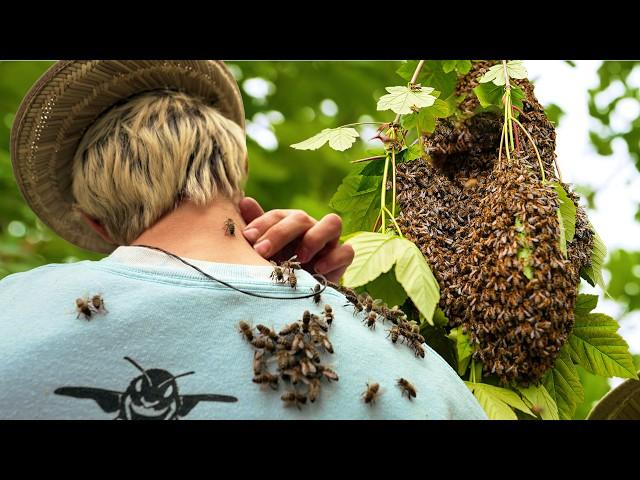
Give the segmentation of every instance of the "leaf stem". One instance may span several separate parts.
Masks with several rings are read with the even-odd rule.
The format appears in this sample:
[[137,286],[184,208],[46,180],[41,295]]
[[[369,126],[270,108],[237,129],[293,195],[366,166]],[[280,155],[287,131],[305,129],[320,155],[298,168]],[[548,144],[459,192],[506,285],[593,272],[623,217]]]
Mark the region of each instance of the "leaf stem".
[[400,237],[404,238],[404,237],[395,219],[391,214],[387,208],[386,209],[386,205],[384,208],[387,213],[390,217],[391,220],[395,227],[397,232]]
[[386,233],[386,223],[385,219],[386,201],[386,184],[388,175],[389,159],[388,155],[385,160],[384,172],[383,174],[381,196],[381,223],[382,233]]
[[529,133],[524,127],[517,119],[513,118],[513,120],[521,129],[527,137],[531,143],[533,147],[536,154],[539,165],[541,171],[542,181],[545,182],[545,174],[542,161],[538,150],[533,139]]
[[375,160],[382,159],[386,158],[386,155],[376,155],[378,156],[373,156],[355,160],[351,160],[350,163],[356,164],[357,163],[361,163]]
[[391,209],[392,214],[392,218],[395,223],[396,205],[396,169],[395,154],[395,150],[392,150],[392,211]]

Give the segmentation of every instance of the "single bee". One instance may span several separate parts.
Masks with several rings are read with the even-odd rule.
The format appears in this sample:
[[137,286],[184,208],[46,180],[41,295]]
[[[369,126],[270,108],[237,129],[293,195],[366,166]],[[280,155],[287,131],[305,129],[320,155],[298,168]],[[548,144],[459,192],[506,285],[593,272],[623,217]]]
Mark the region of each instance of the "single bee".
[[393,326],[392,328],[388,330],[388,335],[391,339],[392,343],[396,343],[400,334],[400,328],[397,326]]
[[417,83],[411,83],[410,86],[410,90],[413,91],[418,91],[422,90],[422,88],[421,84]]
[[322,320],[318,315],[312,314],[311,316],[312,324],[312,328],[318,328],[324,332],[328,332],[329,325]]
[[298,332],[300,328],[300,323],[296,322],[289,325],[286,325],[279,333],[279,335],[284,336],[291,334],[297,333]]
[[282,372],[282,378],[285,380],[289,380],[294,386],[303,379],[303,375],[299,366],[295,366],[297,367],[290,368]]
[[321,294],[319,293],[321,289],[321,285],[319,284],[317,284],[311,289],[314,294],[313,299],[313,300],[316,305],[320,303],[321,301]]
[[254,338],[251,326],[246,322],[244,321],[240,321],[238,325],[240,333],[241,333],[248,342],[252,342]]
[[374,312],[370,312],[365,321],[368,328],[373,329],[375,330],[376,320],[378,315]]
[[300,363],[302,373],[305,377],[309,377],[317,372],[316,366],[310,361],[306,358],[301,358]]
[[379,388],[380,388],[378,383],[373,383],[371,384],[367,383],[367,387],[366,391],[362,395],[365,403],[370,404],[374,404],[377,397],[379,393]]
[[324,316],[326,323],[330,326],[334,320],[334,316],[333,311],[331,306],[325,303],[324,308]]
[[317,363],[321,362],[320,361],[320,357],[319,353],[315,348],[314,346],[308,343],[306,343],[304,348],[304,352],[308,359],[312,360]]
[[259,323],[256,327],[262,334],[274,340],[277,339],[278,335],[271,329]]
[[338,375],[336,372],[329,368],[322,365],[318,365],[317,367],[317,371],[321,373],[321,375],[322,375],[329,380],[333,380],[338,381],[339,379]]
[[293,271],[301,268],[301,263],[297,261],[296,262],[297,256],[298,255],[293,255],[290,259],[283,262],[282,263],[282,267],[289,275],[293,274]]
[[294,273],[293,270],[291,270],[288,275],[287,279],[289,284],[291,288],[296,289],[297,287],[297,278]]
[[93,312],[90,306],[90,302],[85,298],[77,298],[76,301],[77,318],[80,318],[81,313],[86,320],[90,320]]
[[295,357],[289,352],[285,350],[281,350],[277,353],[277,357],[278,367],[282,370],[286,370],[286,369],[294,366],[298,363]]
[[311,313],[307,310],[306,309],[303,313],[302,322],[302,329],[304,333],[308,333],[309,331],[309,326],[311,318]]
[[224,222],[224,226],[225,234],[229,236],[235,236],[235,225],[234,221],[230,218],[226,218],[228,219]]
[[473,188],[474,187],[478,185],[478,180],[475,178],[469,178],[464,184],[464,188],[467,189]]
[[262,371],[264,367],[265,364],[264,359],[264,350],[256,350],[254,354],[253,366],[254,374],[254,375],[258,376]]
[[301,333],[297,333],[294,337],[292,343],[291,350],[295,352],[297,352],[303,349],[304,347],[304,337]]
[[327,351],[332,354],[334,353],[334,350],[331,343],[327,337],[325,336],[321,339],[322,344]]
[[253,377],[252,382],[259,384],[269,384],[270,387],[275,390],[278,388],[278,376],[271,374],[267,372],[263,372]]
[[421,343],[416,340],[412,340],[411,347],[414,351],[415,355],[420,357],[423,358],[425,357],[425,351]]
[[309,384],[308,389],[308,396],[309,400],[313,403],[319,397],[320,391],[321,386],[320,379],[312,379]]
[[300,404],[306,404],[307,396],[303,394],[298,393],[294,391],[288,391],[281,396],[282,401],[288,406],[289,405],[295,404],[300,411]]
[[359,302],[353,304],[354,308],[354,316],[360,313],[364,310],[364,306]]
[[99,313],[103,314],[108,313],[108,311],[105,306],[103,297],[99,294],[97,294],[92,297],[90,307],[91,308],[93,309],[95,313]]
[[270,352],[276,351],[276,346],[275,342],[271,339],[267,337],[261,336],[263,337],[256,338],[251,341],[251,343],[255,348],[264,349]]
[[364,306],[365,310],[369,313],[373,310],[374,301],[372,297],[370,295],[366,294],[363,297],[363,301],[361,302]]
[[403,378],[399,378],[401,379],[398,379],[397,384],[401,390],[402,391],[402,395],[406,394],[409,400],[416,397],[417,393],[415,387],[407,380]]
[[286,281],[284,275],[284,269],[276,264],[274,261],[270,261],[270,262],[274,268],[270,276],[270,278],[276,281],[276,283],[285,283]]

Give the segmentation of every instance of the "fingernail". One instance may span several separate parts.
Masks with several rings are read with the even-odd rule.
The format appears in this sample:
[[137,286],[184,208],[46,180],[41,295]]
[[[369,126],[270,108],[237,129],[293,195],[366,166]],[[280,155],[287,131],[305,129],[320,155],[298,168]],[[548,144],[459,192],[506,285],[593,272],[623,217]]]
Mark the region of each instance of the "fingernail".
[[256,241],[259,235],[258,229],[254,228],[249,228],[243,232],[244,235],[247,240],[252,243]]
[[308,251],[304,248],[300,248],[300,249],[297,254],[298,256],[298,261],[302,263],[306,263],[308,259]]
[[257,253],[264,257],[266,257],[268,254],[271,246],[271,242],[267,239],[261,241],[254,245],[254,249],[255,249]]

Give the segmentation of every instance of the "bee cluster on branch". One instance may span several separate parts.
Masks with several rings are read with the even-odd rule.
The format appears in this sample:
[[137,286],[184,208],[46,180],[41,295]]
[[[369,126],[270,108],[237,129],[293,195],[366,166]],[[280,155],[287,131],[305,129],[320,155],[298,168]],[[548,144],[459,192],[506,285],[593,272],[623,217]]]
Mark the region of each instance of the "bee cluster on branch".
[[289,284],[290,288],[297,289],[297,278],[294,271],[301,268],[301,263],[296,260],[298,255],[294,255],[288,260],[281,262],[279,266],[275,261],[270,261],[273,267],[273,270],[270,276],[270,278],[279,284]]
[[[494,374],[504,383],[516,382],[522,385],[538,382],[553,365],[574,324],[574,308],[580,277],[580,269],[589,265],[593,241],[591,228],[576,195],[558,179],[554,168],[555,152],[555,131],[533,93],[533,87],[526,79],[514,81],[525,93],[519,121],[537,145],[537,152],[529,142],[521,142],[509,160],[498,162],[503,116],[490,111],[478,111],[479,103],[473,91],[482,75],[494,62],[478,62],[468,74],[459,78],[456,95],[464,97],[459,107],[464,114],[460,119],[439,119],[433,135],[425,138],[424,149],[430,158],[398,164],[397,173],[398,200],[401,208],[398,224],[404,236],[417,245],[425,256],[440,286],[441,294],[439,305],[449,320],[449,327],[462,326],[464,332],[468,332],[475,349],[473,360],[482,362],[485,375]],[[542,171],[547,179],[561,184],[576,207],[575,235],[563,254],[559,239],[562,226],[557,215],[559,196],[549,182],[543,181]],[[537,163],[538,151],[542,163]]]
[[[254,347],[253,370],[253,383],[267,385],[274,390],[278,390],[280,380],[291,386],[281,397],[285,405],[294,405],[299,408],[308,401],[312,403],[319,399],[322,381],[339,381],[338,373],[322,362],[321,354],[325,353],[334,354],[334,348],[328,336],[328,331],[333,321],[333,311],[331,305],[325,304],[323,314],[319,316],[305,310],[300,320],[286,326],[278,332],[263,325],[256,325],[257,335],[247,322],[241,321],[238,328],[245,339]],[[270,364],[275,364],[276,368],[274,372]]]
[[76,318],[78,318],[82,315],[85,320],[90,320],[94,314],[104,314],[108,313],[102,295],[98,294],[90,296],[80,297],[75,300],[77,314]]
[[400,339],[402,344],[407,345],[414,353],[417,357],[424,358],[425,354],[425,350],[423,346],[425,339],[421,334],[419,325],[414,321],[409,321],[406,314],[397,306],[390,308],[379,299],[374,299],[367,293],[360,294],[353,290],[347,287],[333,283],[329,283],[331,287],[341,292],[353,306],[354,310],[354,315],[361,315],[363,323],[370,329],[375,329],[376,323],[379,320],[383,322],[388,321],[392,324],[387,336],[395,344]]

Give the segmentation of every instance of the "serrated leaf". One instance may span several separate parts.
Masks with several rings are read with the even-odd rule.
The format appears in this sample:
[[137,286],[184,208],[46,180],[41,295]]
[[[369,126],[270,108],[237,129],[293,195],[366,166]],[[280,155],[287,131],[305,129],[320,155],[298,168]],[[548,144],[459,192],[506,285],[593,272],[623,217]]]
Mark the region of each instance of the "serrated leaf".
[[482,407],[489,418],[493,420],[516,420],[517,417],[513,409],[517,409],[534,417],[534,415],[518,395],[511,390],[482,383],[464,382],[472,392]]
[[[553,182],[552,184],[558,196],[560,217],[562,220],[561,224],[563,227],[566,242],[567,244],[573,240],[575,233],[576,211],[576,207],[573,201],[568,196],[561,184]],[[566,243],[565,245],[566,250]]]
[[[372,228],[377,218],[380,206],[380,191],[381,177],[365,177],[358,175],[350,175],[345,177],[330,201],[329,206],[341,215],[343,222],[343,235],[370,229]],[[373,180],[365,189],[363,181],[365,178],[369,178]],[[363,187],[362,191],[359,187]]]
[[519,388],[518,390],[522,395],[526,404],[528,405],[530,409],[539,411],[539,416],[544,420],[559,420],[558,408],[554,400],[543,385],[537,386],[530,386],[526,388]]
[[439,307],[436,307],[433,318],[433,322],[435,327],[444,327],[449,324],[449,320],[444,313]]
[[355,253],[354,260],[347,269],[344,275],[344,285],[351,288],[362,286],[374,280],[381,274],[389,271],[403,252],[403,247],[400,237],[394,235],[370,232],[363,232],[350,239],[347,243],[354,249]]
[[330,147],[338,151],[344,151],[351,147],[359,136],[358,131],[353,128],[347,127],[337,127],[339,128],[327,129],[321,130],[321,132],[310,138],[301,142],[291,145],[292,148],[300,150],[316,150],[320,148],[328,142]]
[[466,372],[468,367],[474,350],[467,335],[462,332],[462,327],[456,327],[450,331],[448,336],[456,343],[457,367],[458,375],[463,376]]
[[586,315],[592,311],[597,305],[598,299],[598,295],[586,294],[579,294],[576,300],[574,308],[575,316],[579,316]]
[[366,289],[373,299],[383,299],[389,306],[402,305],[407,298],[407,294],[397,280],[394,273],[393,268],[387,272],[382,274],[374,280],[366,285]]
[[[480,84],[485,83],[492,82],[496,85],[503,87],[506,83],[504,64],[500,63],[489,68],[489,70],[483,75],[479,81]],[[507,62],[507,74],[509,78],[518,79],[522,79],[527,77],[527,72],[522,60],[512,60]]]
[[569,420],[573,417],[577,404],[584,400],[584,392],[577,372],[570,355],[567,347],[565,344],[556,360],[553,368],[546,373],[543,379],[543,385],[557,405],[560,420]]
[[382,111],[391,110],[398,114],[409,114],[413,111],[411,107],[415,107],[419,109],[424,107],[428,107],[434,104],[436,97],[430,94],[435,90],[430,87],[423,87],[413,90],[407,86],[393,86],[391,87],[386,87],[388,94],[384,95],[378,100],[377,107],[377,111]]
[[424,256],[415,244],[406,239],[401,239],[400,247],[403,251],[402,255],[398,258],[395,271],[396,277],[415,305],[425,318],[429,324],[433,325],[433,316],[435,308],[439,301],[440,297],[440,290],[439,285],[432,272]]
[[574,328],[569,338],[573,360],[589,372],[593,374],[608,377],[637,378],[636,370],[627,343],[617,332],[619,325],[613,318],[601,313],[591,313],[586,315],[576,315]]
[[410,146],[409,146],[404,156],[404,161],[412,161],[421,158],[424,154],[422,146],[419,142]]
[[596,284],[604,290],[606,289],[604,279],[602,275],[602,269],[607,252],[606,247],[600,236],[595,231],[591,225],[593,233],[593,245],[590,259],[591,263],[589,266],[581,268],[580,274],[590,285],[595,286]]
[[442,60],[442,68],[445,73],[448,73],[455,70],[459,73],[464,75],[470,71],[472,64],[470,60]]
[[[484,84],[480,84],[473,89],[474,92],[479,101],[480,105],[483,109],[494,108],[502,112],[504,109],[502,98],[504,94],[504,87],[495,85],[492,83],[486,83]],[[511,88],[511,98],[512,104],[522,110],[523,105],[522,101],[525,97],[524,91],[519,87],[515,86]],[[519,116],[519,114],[516,110],[515,117]]]

